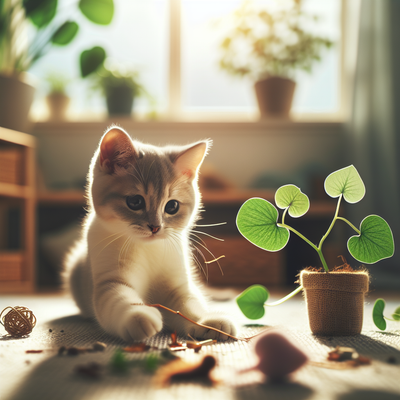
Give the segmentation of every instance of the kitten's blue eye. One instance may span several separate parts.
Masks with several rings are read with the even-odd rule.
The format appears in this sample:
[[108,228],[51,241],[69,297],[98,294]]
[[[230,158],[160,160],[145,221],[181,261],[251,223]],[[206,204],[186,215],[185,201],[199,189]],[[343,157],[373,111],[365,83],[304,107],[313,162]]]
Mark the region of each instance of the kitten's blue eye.
[[144,198],[140,195],[136,195],[132,196],[127,196],[126,201],[127,206],[132,210],[137,211],[145,208],[145,202]]
[[173,215],[177,213],[179,209],[179,202],[175,200],[172,200],[168,201],[165,207],[165,212],[168,214]]

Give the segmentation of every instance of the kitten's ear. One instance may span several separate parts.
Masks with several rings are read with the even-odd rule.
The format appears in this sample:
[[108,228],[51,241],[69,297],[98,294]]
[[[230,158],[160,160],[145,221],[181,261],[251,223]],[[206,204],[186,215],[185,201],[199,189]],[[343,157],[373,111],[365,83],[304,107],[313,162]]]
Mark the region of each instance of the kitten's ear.
[[190,179],[193,179],[196,175],[213,141],[209,140],[207,141],[202,141],[190,146],[182,152],[178,154],[173,162],[174,162],[175,167],[179,173],[186,176]]
[[107,172],[112,173],[114,172],[116,166],[123,166],[127,161],[131,160],[137,155],[131,139],[125,131],[118,127],[113,127],[106,132],[101,139],[100,148],[100,167]]

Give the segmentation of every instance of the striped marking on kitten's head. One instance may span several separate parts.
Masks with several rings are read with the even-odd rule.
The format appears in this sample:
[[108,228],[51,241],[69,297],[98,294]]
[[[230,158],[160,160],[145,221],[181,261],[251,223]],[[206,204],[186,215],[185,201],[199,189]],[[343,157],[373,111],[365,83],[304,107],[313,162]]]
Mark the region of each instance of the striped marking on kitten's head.
[[111,231],[120,231],[126,229],[134,238],[145,239],[164,238],[173,233],[182,231],[193,224],[197,217],[200,200],[200,195],[197,185],[198,172],[212,141],[202,141],[186,146],[176,146],[158,147],[144,144],[132,140],[125,131],[118,127],[112,127],[102,137],[99,147],[93,159],[89,176],[89,187],[92,206],[99,217],[109,226]]

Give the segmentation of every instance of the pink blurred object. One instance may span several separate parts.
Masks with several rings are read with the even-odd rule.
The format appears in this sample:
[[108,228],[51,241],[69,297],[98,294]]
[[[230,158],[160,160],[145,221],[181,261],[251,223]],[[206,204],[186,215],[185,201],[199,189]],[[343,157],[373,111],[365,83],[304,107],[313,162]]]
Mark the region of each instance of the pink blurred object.
[[257,338],[255,345],[255,352],[259,359],[259,363],[253,368],[259,370],[266,376],[272,380],[281,380],[291,373],[299,369],[308,361],[308,357],[285,336],[277,332],[268,332]]

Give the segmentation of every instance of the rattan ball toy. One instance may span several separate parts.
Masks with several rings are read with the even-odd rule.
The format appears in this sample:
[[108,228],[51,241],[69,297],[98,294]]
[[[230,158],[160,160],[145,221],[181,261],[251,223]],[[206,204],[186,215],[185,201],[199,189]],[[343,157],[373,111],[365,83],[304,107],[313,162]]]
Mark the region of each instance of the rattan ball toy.
[[32,311],[27,308],[23,306],[17,306],[13,307],[9,306],[4,309],[3,310],[0,315],[0,322],[4,327],[8,334],[14,337],[20,337],[25,336],[31,333],[36,324],[36,318]]

